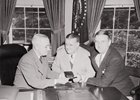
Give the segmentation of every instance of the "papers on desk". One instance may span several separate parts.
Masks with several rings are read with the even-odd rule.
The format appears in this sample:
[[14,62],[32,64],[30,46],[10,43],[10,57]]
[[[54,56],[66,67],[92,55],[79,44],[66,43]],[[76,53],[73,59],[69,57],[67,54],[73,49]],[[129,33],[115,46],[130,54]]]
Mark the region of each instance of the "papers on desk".
[[86,89],[81,90],[79,89],[74,89],[76,90],[73,89],[71,90],[58,90],[58,95],[60,100],[97,100],[97,98],[90,92]]
[[57,84],[55,87],[56,92],[59,98],[59,100],[97,100],[96,96],[95,96],[89,91],[88,87],[81,87],[81,84],[79,83],[66,83],[65,85],[63,84]]
[[46,100],[45,91],[41,90],[37,89],[39,90],[35,90],[31,91],[30,90],[24,91],[20,91],[17,96],[16,100]]
[[34,96],[34,92],[32,91],[26,91],[24,92],[19,92],[17,96],[16,100],[26,100],[24,99],[29,100],[33,100]]

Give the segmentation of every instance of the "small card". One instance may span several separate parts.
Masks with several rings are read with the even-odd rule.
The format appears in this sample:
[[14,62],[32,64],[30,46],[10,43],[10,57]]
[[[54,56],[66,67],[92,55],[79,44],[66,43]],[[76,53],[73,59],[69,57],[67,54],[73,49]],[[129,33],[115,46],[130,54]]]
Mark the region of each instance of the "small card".
[[74,75],[72,71],[65,71],[64,73],[66,78],[74,78]]

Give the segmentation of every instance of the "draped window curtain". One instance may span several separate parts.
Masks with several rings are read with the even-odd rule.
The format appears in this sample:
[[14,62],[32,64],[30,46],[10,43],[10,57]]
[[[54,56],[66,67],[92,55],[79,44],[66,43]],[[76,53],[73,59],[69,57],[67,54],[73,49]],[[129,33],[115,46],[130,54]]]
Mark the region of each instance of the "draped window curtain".
[[52,37],[51,41],[52,49],[52,55],[55,55],[56,53],[57,48],[64,43],[65,38],[65,34],[64,31],[65,33],[64,27],[65,29],[65,0],[43,0],[44,5],[46,10],[46,12],[50,25],[52,32],[52,36],[50,37]]
[[106,0],[87,0],[87,20],[88,30],[89,38],[89,42],[92,42],[92,37],[94,36],[95,32],[100,20],[103,9],[105,4]]
[[136,11],[139,22],[140,20],[140,0],[133,0],[134,2],[134,4]]
[[14,11],[16,3],[17,0],[0,0],[0,45],[1,45],[5,42],[9,43],[8,42],[8,35],[10,27],[12,20],[12,18]]

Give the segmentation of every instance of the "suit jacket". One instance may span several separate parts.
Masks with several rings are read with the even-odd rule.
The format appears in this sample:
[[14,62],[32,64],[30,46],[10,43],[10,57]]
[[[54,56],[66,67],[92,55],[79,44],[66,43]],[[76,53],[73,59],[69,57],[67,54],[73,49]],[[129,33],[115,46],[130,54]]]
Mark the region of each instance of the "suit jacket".
[[16,74],[15,73],[15,78],[14,82],[15,86],[20,87],[29,88],[33,87],[31,88],[44,88],[49,86],[53,86],[55,82],[54,83],[54,79],[45,79],[48,78],[57,78],[58,74],[59,73],[53,72],[52,72],[48,66],[47,56],[46,58],[44,58],[45,61],[41,63],[34,50],[32,49],[21,58],[17,67]]
[[92,78],[89,78],[87,82],[87,84],[90,84],[103,87],[115,87],[119,90],[125,95],[129,95],[130,90],[134,87],[132,81],[131,81],[127,72],[125,69],[125,65],[124,60],[116,49],[111,46],[110,46],[106,54],[103,59],[103,61],[102,61],[100,66],[98,67],[95,61],[95,58],[97,54],[96,54],[92,57],[92,61],[94,68],[96,71],[96,76]]
[[66,71],[71,71],[75,74],[78,74],[82,76],[82,81],[86,81],[89,77],[93,77],[95,74],[95,72],[91,64],[91,62],[90,57],[89,59],[90,54],[87,50],[81,47],[79,47],[76,53],[73,64],[73,68],[71,70],[71,66],[69,56],[66,51],[64,46],[60,46],[62,47],[58,48],[56,57],[55,58],[54,62],[52,66],[52,70],[57,72],[60,73]]

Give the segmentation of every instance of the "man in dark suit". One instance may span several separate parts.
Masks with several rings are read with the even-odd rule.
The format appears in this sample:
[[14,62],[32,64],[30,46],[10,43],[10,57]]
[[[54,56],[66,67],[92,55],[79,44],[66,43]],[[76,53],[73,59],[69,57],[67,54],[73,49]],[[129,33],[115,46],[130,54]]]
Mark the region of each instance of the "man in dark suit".
[[51,70],[50,69],[48,65],[47,56],[48,52],[50,49],[50,43],[49,38],[45,35],[41,34],[37,34],[35,35],[34,35],[32,40],[33,48],[21,58],[17,67],[17,69],[14,82],[15,86],[22,88],[45,88],[50,86],[54,86],[57,83],[65,84],[69,80],[65,78],[61,78],[58,76],[63,76],[64,73],[60,74],[56,73]]
[[116,87],[121,92],[125,95],[129,95],[130,90],[134,87],[132,81],[131,81],[127,72],[125,69],[125,65],[124,60],[121,56],[119,52],[111,45],[111,40],[109,35],[107,31],[100,30],[100,31],[95,34],[95,47],[98,52],[98,53],[93,55],[93,57],[91,57],[93,66],[96,71],[96,73],[95,77],[90,78],[87,80],[87,84],[99,86],[104,87]]

